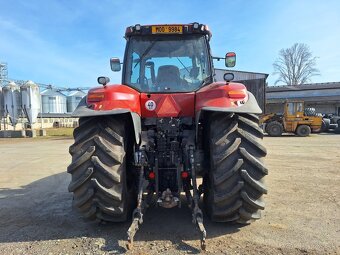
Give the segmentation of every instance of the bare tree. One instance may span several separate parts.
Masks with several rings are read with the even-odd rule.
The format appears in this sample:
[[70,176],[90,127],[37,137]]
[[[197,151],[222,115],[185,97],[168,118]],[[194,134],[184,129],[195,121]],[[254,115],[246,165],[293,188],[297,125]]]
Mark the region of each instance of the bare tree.
[[319,70],[315,68],[316,64],[316,57],[313,57],[311,52],[309,48],[306,44],[296,43],[291,47],[286,49],[281,49],[279,53],[279,58],[275,61],[273,65],[274,69],[274,74],[278,74],[279,78],[276,80],[275,84],[282,82],[288,85],[298,85],[303,84],[310,81],[312,76],[319,75]]

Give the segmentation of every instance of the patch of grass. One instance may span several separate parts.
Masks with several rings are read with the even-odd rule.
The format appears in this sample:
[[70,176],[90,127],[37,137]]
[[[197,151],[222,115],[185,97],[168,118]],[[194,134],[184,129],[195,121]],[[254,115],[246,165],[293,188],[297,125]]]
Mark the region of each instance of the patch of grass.
[[50,128],[46,129],[47,136],[60,136],[71,137],[73,136],[73,132],[74,128]]

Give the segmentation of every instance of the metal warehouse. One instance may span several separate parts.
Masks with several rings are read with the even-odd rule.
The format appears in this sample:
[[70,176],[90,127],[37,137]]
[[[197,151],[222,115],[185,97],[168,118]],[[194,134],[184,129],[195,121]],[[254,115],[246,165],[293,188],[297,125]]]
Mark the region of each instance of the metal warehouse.
[[312,107],[316,109],[316,111],[320,113],[340,115],[340,82],[330,82],[328,83],[320,83],[308,84],[292,86],[274,86],[266,88],[266,95],[267,99],[266,112],[283,112],[283,102],[286,100],[301,100],[305,102],[305,107]]

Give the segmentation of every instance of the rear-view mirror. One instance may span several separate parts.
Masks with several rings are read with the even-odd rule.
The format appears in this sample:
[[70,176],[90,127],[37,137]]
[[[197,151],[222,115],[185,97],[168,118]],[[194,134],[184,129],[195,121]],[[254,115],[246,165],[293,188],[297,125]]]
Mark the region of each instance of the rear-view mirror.
[[236,54],[233,52],[228,52],[225,57],[225,63],[226,67],[234,67],[236,63]]
[[121,66],[120,59],[118,58],[111,58],[110,61],[111,70],[114,72],[119,72],[121,70]]

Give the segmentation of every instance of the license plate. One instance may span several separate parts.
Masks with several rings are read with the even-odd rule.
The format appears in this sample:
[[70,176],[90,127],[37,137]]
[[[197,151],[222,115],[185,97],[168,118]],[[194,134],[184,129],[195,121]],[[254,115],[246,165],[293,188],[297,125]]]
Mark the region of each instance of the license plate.
[[152,26],[152,34],[182,34],[183,32],[183,27],[181,26]]

